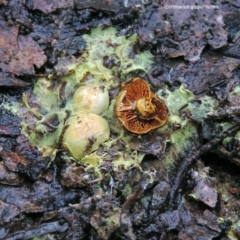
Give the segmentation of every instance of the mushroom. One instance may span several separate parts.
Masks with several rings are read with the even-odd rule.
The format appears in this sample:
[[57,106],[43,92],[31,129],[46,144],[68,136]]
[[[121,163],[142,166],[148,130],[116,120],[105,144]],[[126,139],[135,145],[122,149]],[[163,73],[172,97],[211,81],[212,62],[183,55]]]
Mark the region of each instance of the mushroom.
[[108,107],[109,105],[109,96],[108,91],[106,88],[99,86],[90,85],[86,85],[77,89],[75,93],[74,92],[73,101],[74,111],[77,112],[81,112],[99,114],[103,113]]
[[79,115],[73,116],[68,119],[68,125],[64,133],[62,143],[63,147],[68,150],[75,159],[80,160],[86,153],[90,153],[98,149],[101,144],[109,139],[110,134],[110,130],[107,121],[98,115],[91,113],[80,113]]
[[123,83],[120,91],[117,97],[115,107],[115,113],[118,118],[125,128],[129,131],[136,134],[143,134],[148,132],[161,126],[166,122],[167,118],[167,110],[164,102],[154,95],[151,90],[147,82],[140,78],[135,78],[129,83]]

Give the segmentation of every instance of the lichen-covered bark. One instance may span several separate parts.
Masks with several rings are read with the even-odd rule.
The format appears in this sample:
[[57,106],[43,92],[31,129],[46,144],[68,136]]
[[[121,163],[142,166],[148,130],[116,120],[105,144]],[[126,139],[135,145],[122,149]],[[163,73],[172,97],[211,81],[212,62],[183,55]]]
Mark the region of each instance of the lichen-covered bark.
[[[239,4],[235,1],[194,1],[186,0],[181,2],[182,10],[174,0],[160,1],[142,1],[138,0],[120,1],[73,0],[61,1],[10,0],[0,2],[0,157],[0,204],[1,208],[0,239],[39,238],[84,239],[167,239],[219,238],[227,236],[231,239],[239,238],[239,157],[240,135],[238,125],[240,96],[239,85],[239,22]],[[70,158],[61,146],[62,131],[71,109],[66,106],[77,86],[91,81],[90,71],[102,85],[104,76],[111,100],[109,108],[103,116],[109,123],[112,137],[95,152],[88,154],[79,162]],[[113,112],[114,100],[119,90],[121,83],[134,77],[143,77],[151,86],[151,90],[165,100],[169,113],[169,119],[165,127],[141,136],[128,133],[117,124]],[[68,85],[66,78],[76,72],[79,81]],[[112,29],[106,42],[99,42],[99,36],[104,35],[106,29]],[[51,149],[44,146],[46,138],[51,139]],[[24,118],[24,135],[20,123]],[[91,45],[98,51],[89,52]],[[117,42],[108,40],[115,35]],[[28,138],[32,132],[32,141]],[[44,147],[45,156],[41,151]]]

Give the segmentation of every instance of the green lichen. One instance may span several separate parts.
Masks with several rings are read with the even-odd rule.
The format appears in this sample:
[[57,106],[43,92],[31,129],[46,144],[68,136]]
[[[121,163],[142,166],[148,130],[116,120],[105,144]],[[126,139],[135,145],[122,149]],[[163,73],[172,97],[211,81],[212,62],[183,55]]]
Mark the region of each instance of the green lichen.
[[179,110],[183,107],[190,103],[191,101],[195,99],[194,94],[183,86],[182,84],[180,87],[172,92],[167,89],[160,89],[157,93],[157,94],[159,97],[164,99],[168,109],[170,117],[174,115],[179,115]]
[[127,151],[123,153],[124,152],[119,152],[117,156],[113,159],[114,165],[114,170],[117,171],[121,165],[126,170],[132,167],[139,167],[145,154],[133,150],[127,149]]
[[239,232],[239,230],[236,230],[240,228],[240,221],[237,221],[236,223],[232,225],[231,229],[228,233],[228,235],[227,235],[230,240],[237,240],[239,239],[236,233],[235,232],[235,231]]
[[132,194],[132,187],[128,184],[127,183],[122,191],[123,196],[127,197],[128,196]]
[[195,121],[203,122],[207,117],[209,112],[213,111],[217,106],[218,104],[216,100],[212,97],[208,96],[203,96],[202,98],[195,102],[190,103],[187,109],[190,110],[192,119],[197,120]]
[[[152,56],[150,52],[146,51],[136,54],[133,51],[133,47],[137,40],[137,35],[133,35],[127,38],[126,36],[118,36],[116,29],[112,27],[105,29],[99,27],[94,29],[93,29],[90,35],[85,35],[83,36],[87,43],[87,47],[84,55],[83,53],[84,62],[76,67],[75,72],[77,80],[81,80],[84,76],[88,75],[92,80],[95,84],[104,81],[104,85],[110,88],[115,85],[114,77],[118,76],[123,79],[127,79],[131,77],[132,73],[138,71],[147,72],[151,66],[152,60]],[[114,62],[113,67],[109,68],[103,63],[105,58],[113,59]]]
[[161,89],[157,92],[157,96],[164,100],[168,109],[169,116],[168,121],[163,127],[158,129],[159,134],[164,134],[169,136],[165,139],[170,145],[168,151],[164,154],[161,166],[166,169],[170,169],[175,163],[179,159],[192,151],[196,144],[199,138],[194,125],[191,120],[186,117],[187,108],[192,102],[195,98],[192,92],[191,92],[182,85],[179,88],[173,91],[169,91],[167,88]]

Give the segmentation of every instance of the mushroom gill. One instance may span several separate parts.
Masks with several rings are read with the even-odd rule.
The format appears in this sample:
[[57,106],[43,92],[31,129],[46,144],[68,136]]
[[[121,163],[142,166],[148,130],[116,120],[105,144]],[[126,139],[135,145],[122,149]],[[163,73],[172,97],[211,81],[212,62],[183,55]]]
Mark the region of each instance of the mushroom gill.
[[148,84],[143,79],[139,78],[135,78],[129,83],[122,83],[121,89],[116,100],[115,109],[115,113],[118,118],[127,130],[133,133],[138,134],[143,134],[148,132],[153,129],[157,128],[161,126],[166,122],[167,118],[167,112],[166,107],[163,101],[156,97],[152,92]]

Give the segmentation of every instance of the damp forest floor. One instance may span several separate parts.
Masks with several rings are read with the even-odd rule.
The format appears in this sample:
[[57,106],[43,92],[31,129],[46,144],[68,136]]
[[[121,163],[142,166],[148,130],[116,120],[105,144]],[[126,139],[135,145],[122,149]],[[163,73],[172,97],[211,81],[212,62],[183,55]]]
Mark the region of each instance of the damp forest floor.
[[[236,0],[184,0],[177,4],[175,0],[36,0],[0,0],[0,217],[0,239],[77,239],[135,240],[148,239],[154,240],[173,239],[240,239],[240,173],[240,79],[240,2]],[[90,61],[99,61],[98,70],[105,69],[112,81],[108,85],[111,104],[115,101],[121,83],[135,77],[144,78],[153,92],[163,97],[169,112],[169,119],[166,125],[158,130],[139,136],[126,131],[120,124],[113,123],[114,116],[103,115],[110,124],[110,140],[97,150],[84,158],[87,162],[73,160],[61,146],[61,135],[58,142],[54,143],[55,153],[46,157],[36,143],[29,142],[28,131],[23,131],[21,115],[27,121],[32,132],[31,121],[39,120],[36,110],[42,103],[37,103],[33,95],[36,84],[40,79],[45,79],[46,89],[48,81],[52,84],[50,88],[55,89],[60,80],[73,72],[74,66],[91,66]],[[116,51],[103,59],[88,60],[88,65],[81,65],[88,53],[86,36],[93,36],[92,45],[95,41],[91,30],[99,28],[103,31],[111,29],[114,38],[117,33],[119,43],[114,44],[109,39],[106,46]],[[62,123],[53,118],[46,122],[43,130],[51,135]],[[31,111],[20,112],[21,108],[14,112],[10,106],[17,103],[28,108],[34,106],[34,117],[26,115]],[[59,107],[67,103],[63,93],[66,86],[62,82],[59,89]],[[124,54],[131,47],[126,59],[118,59],[116,54]],[[114,69],[120,69],[116,62],[121,60],[122,72],[114,70],[114,76],[109,74]],[[82,78],[84,82],[90,76],[91,69]],[[49,96],[49,103],[45,101],[48,111],[52,102]],[[80,76],[84,68],[78,67]],[[109,107],[108,113],[115,114]],[[61,121],[66,121],[67,113]],[[121,49],[122,40],[125,45]],[[151,54],[151,60],[147,60]]]

